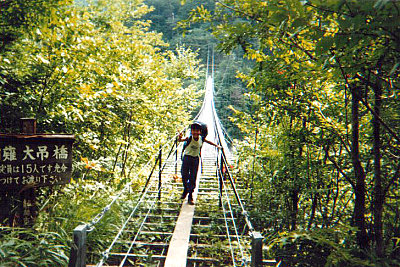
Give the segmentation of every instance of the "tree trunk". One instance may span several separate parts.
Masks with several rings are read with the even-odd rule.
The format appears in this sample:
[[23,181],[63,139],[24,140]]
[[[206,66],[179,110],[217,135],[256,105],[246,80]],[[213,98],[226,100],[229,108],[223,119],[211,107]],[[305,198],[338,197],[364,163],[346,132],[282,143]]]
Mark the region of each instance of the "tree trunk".
[[255,169],[256,153],[257,149],[258,133],[258,123],[257,121],[256,127],[254,141],[253,157],[252,170],[251,181],[251,185],[250,187],[251,193],[250,197],[253,198],[254,182]]
[[307,229],[309,231],[311,229],[313,221],[314,221],[316,211],[318,200],[318,193],[315,193],[312,199],[312,203],[310,219],[309,218]]
[[376,247],[376,253],[379,258],[382,258],[384,255],[383,240],[383,232],[382,217],[384,201],[384,197],[382,185],[381,166],[381,149],[380,126],[379,118],[382,104],[382,89],[380,85],[374,87],[375,101],[374,109],[375,113],[373,119],[373,143],[374,165],[374,195],[373,202],[374,224],[374,235]]
[[[299,184],[299,180],[297,168],[296,164],[295,149],[295,144],[294,140],[289,140],[290,144],[289,145],[289,161],[290,159],[289,166],[290,166],[289,173],[291,181],[289,196],[290,200],[290,204],[289,208],[290,212],[290,227],[291,231],[297,230],[297,216],[298,212],[299,192],[300,192],[298,188]],[[293,138],[293,130],[294,118],[292,115],[290,118],[290,129],[289,127],[290,138]],[[299,153],[301,156],[301,148]]]
[[365,173],[362,166],[360,161],[359,142],[359,115],[360,93],[358,92],[359,88],[355,87],[351,87],[352,101],[352,118],[351,122],[352,126],[352,135],[351,154],[352,162],[354,170],[354,175],[356,180],[355,193],[354,220],[354,225],[358,228],[357,235],[357,243],[361,249],[366,249],[368,246],[368,238],[366,230],[365,215],[365,199],[366,195],[365,188]]
[[295,231],[297,228],[297,218],[298,210],[299,194],[299,190],[295,189],[293,189],[291,193],[291,205],[292,203],[291,211],[291,231]]

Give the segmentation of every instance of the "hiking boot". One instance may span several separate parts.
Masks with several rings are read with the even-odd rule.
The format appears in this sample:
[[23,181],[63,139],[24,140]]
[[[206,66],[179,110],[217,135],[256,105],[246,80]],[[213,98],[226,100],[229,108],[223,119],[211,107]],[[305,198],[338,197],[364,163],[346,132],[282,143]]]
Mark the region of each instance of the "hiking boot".
[[192,194],[193,193],[189,193],[188,200],[188,204],[190,205],[194,205]]

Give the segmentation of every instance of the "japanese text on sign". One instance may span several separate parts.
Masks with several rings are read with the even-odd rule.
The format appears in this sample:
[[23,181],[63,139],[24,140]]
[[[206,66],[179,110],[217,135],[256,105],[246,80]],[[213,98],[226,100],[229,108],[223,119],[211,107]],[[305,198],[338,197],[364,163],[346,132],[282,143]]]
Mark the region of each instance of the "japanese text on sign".
[[63,184],[69,182],[72,169],[72,145],[73,139],[70,137],[64,140],[60,137],[52,139],[51,137],[41,138],[32,138],[26,139],[10,138],[6,139],[2,134],[0,137],[0,185],[11,186],[18,186],[30,184],[34,184],[40,186],[46,185]]

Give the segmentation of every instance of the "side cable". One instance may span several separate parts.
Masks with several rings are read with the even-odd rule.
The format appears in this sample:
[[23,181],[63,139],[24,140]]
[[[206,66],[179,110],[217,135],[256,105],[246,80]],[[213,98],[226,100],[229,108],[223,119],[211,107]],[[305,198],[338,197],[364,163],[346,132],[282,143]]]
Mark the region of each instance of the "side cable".
[[[109,210],[111,207],[123,194],[132,184],[134,179],[139,177],[143,172],[150,164],[154,159],[155,158],[155,154],[153,154],[151,158],[148,161],[140,170],[136,176],[122,188],[118,194],[113,197],[112,196],[112,201],[106,206],[102,209],[102,211],[95,216],[87,225],[88,229],[88,233],[89,232],[94,230],[94,226],[100,221]],[[177,140],[176,139],[178,135],[177,133],[173,138],[168,139],[164,145],[160,148],[159,147],[158,153],[173,140]],[[143,190],[144,192],[145,187],[148,185],[147,181]],[[156,162],[155,166],[158,163]],[[154,167],[153,170],[154,172]]]

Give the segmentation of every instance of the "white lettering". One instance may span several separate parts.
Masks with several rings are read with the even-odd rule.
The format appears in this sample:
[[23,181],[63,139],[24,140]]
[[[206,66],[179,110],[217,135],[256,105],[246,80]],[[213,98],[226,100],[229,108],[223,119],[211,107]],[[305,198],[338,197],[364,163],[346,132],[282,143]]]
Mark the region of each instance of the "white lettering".
[[23,159],[24,160],[28,158],[28,156],[30,160],[35,160],[35,159],[31,153],[33,152],[33,149],[29,149],[31,148],[27,145],[25,145],[26,149],[22,151],[26,154],[25,155]]
[[47,150],[47,146],[38,146],[38,152],[36,154],[38,158],[40,158],[43,162],[43,160],[48,158],[49,156],[49,152]]
[[5,170],[7,169],[6,165],[0,165],[0,173],[5,174],[6,174]]
[[13,173],[12,166],[13,165],[7,165],[7,172],[8,174],[12,174]]
[[12,146],[6,146],[3,150],[3,161],[13,161],[17,160],[16,155],[16,148]]
[[68,152],[67,148],[63,145],[62,144],[60,148],[56,145],[55,144],[54,154],[53,156],[57,159],[67,159],[68,157]]
[[25,167],[26,171],[27,174],[28,172],[28,174],[32,173],[32,166],[31,165],[33,164],[27,164],[25,165],[26,169]]

